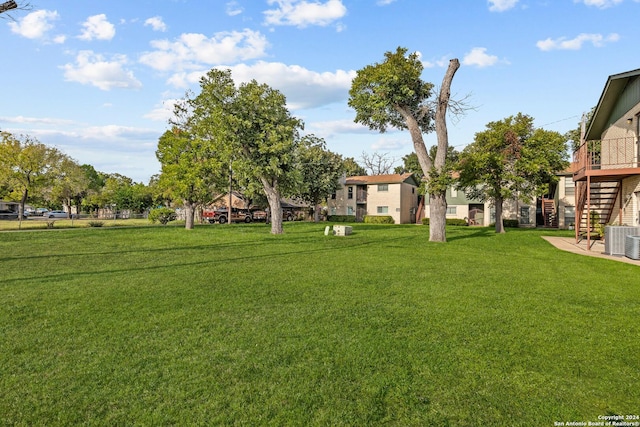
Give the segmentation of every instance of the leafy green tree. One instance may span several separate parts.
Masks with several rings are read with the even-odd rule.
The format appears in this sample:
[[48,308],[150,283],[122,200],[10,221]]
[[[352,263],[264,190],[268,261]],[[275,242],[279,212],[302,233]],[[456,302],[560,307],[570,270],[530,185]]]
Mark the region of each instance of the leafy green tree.
[[299,141],[299,131],[304,124],[292,116],[286,107],[286,100],[283,94],[265,84],[260,84],[254,80],[248,83],[243,83],[236,87],[229,70],[211,69],[200,81],[201,93],[189,102],[190,110],[193,114],[190,128],[197,137],[214,143],[217,152],[231,163],[235,175],[239,175],[241,179],[260,182],[269,204],[271,215],[271,233],[279,234],[283,233],[281,198],[295,193],[300,181],[300,172],[296,163],[296,154]]
[[304,200],[310,203],[314,206],[314,221],[318,222],[319,218],[318,205],[338,189],[340,185],[339,180],[343,173],[343,160],[341,156],[332,152],[327,150],[323,139],[310,135],[302,138],[299,148],[299,155],[300,169],[302,173],[301,189],[298,195]]
[[97,211],[101,206],[98,202],[100,193],[105,184],[105,174],[97,171],[95,169],[92,165],[84,164],[80,166],[84,173],[88,184],[83,195],[82,194],[81,204],[84,211],[92,213],[97,213]]
[[[423,174],[428,181],[430,204],[430,241],[446,241],[446,190],[451,181],[445,164],[448,146],[448,136],[446,122],[446,116],[450,103],[450,89],[452,80],[460,64],[457,59],[451,60],[442,82],[441,89],[435,101],[430,101],[434,84],[421,80],[423,66],[417,53],[407,54],[407,49],[399,47],[395,52],[385,52],[385,61],[364,67],[358,71],[350,90],[349,105],[356,110],[356,122],[366,125],[371,129],[385,132],[389,127],[409,131]],[[430,156],[425,146],[423,134],[436,130],[438,145],[435,157]]]
[[210,140],[199,138],[188,132],[175,127],[173,129],[164,133],[159,140],[156,155],[161,165],[161,172],[158,182],[158,186],[168,199],[178,199],[182,201],[185,212],[185,228],[191,230],[194,226],[194,218],[196,208],[212,201],[215,193],[221,191],[224,181],[223,164],[221,160],[216,154]]
[[493,202],[496,210],[496,233],[504,233],[503,217],[503,202],[508,199],[519,198],[526,201],[539,194],[546,185],[557,180],[556,173],[567,167],[566,139],[560,133],[533,127],[533,117],[519,113],[499,121],[487,124],[485,131],[476,134],[474,142],[466,147],[460,155],[459,169],[460,173],[458,187],[464,190],[468,197]]
[[19,212],[21,216],[24,211],[24,207],[31,194],[41,190],[53,180],[55,172],[63,155],[57,149],[49,147],[41,143],[36,139],[29,136],[22,136],[18,138],[8,132],[0,132],[0,181],[6,188],[11,190],[11,198],[20,202]]
[[366,176],[367,174],[366,169],[356,162],[356,160],[352,157],[348,157],[343,160],[343,166],[346,176]]
[[82,199],[87,192],[90,185],[89,179],[86,173],[86,169],[82,168],[76,161],[65,155],[62,155],[59,163],[54,172],[55,178],[52,182],[50,188],[50,198],[53,203],[60,204],[66,207],[66,211],[71,214],[74,204],[79,213],[80,204]]

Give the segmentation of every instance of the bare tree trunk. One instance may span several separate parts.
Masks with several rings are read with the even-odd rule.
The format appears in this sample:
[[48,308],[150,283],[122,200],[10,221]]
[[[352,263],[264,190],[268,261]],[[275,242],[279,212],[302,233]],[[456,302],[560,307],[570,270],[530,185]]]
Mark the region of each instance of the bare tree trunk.
[[[449,104],[451,83],[456,72],[460,66],[458,59],[452,59],[445,74],[437,101],[435,116],[435,125],[438,145],[435,158],[433,162],[433,167],[438,175],[445,170],[445,165],[448,148],[448,133],[446,119],[447,109]],[[430,241],[446,242],[446,212],[447,206],[445,189],[429,194],[430,200]]]
[[437,193],[429,193],[429,204],[430,214],[429,227],[430,241],[439,242],[446,242],[446,212],[447,208],[446,197],[446,193]]
[[502,197],[500,197],[495,199],[495,232],[499,234],[505,233],[503,221],[503,203],[504,201]]
[[283,234],[283,218],[280,195],[275,185],[271,185],[267,180],[261,179],[270,209],[271,230],[271,234]]
[[313,209],[313,218],[316,223],[320,221],[320,207],[316,204],[314,204]]
[[192,202],[185,200],[183,204],[184,205],[185,213],[185,229],[186,229],[190,230],[194,228],[194,220],[195,212],[194,205]]

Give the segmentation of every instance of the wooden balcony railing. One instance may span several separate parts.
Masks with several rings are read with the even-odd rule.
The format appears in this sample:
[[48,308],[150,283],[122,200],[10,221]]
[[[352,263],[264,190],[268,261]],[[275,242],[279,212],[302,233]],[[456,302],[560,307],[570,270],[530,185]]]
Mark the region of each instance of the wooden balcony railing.
[[637,139],[633,137],[622,138],[610,139],[599,141],[587,141],[580,146],[573,154],[573,165],[574,177],[584,177],[589,171],[598,170],[610,170],[614,176],[616,169],[623,169],[636,168],[640,167],[637,151]]

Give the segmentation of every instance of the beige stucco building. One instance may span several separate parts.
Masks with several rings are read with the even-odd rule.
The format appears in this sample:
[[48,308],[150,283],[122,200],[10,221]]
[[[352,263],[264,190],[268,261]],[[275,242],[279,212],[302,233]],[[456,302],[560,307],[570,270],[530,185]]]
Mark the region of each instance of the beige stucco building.
[[347,177],[342,186],[327,202],[329,215],[353,215],[358,222],[363,221],[365,216],[391,216],[396,224],[415,223],[418,200],[418,184],[412,174],[398,174],[367,176],[357,176]]

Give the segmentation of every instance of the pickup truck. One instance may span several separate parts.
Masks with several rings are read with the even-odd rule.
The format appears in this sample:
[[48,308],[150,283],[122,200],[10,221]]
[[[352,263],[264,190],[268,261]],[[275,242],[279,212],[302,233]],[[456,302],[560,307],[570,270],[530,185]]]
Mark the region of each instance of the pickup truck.
[[[229,216],[228,211],[225,207],[221,209],[209,210],[204,210],[202,215],[203,219],[208,221],[210,223],[216,223],[225,224],[229,220]],[[243,222],[248,223],[252,222],[253,218],[251,213],[249,210],[245,209],[232,208],[231,216],[230,220],[233,222]]]

